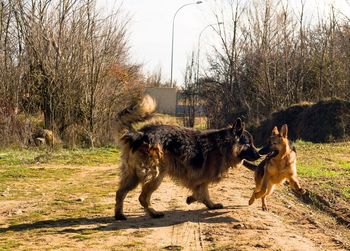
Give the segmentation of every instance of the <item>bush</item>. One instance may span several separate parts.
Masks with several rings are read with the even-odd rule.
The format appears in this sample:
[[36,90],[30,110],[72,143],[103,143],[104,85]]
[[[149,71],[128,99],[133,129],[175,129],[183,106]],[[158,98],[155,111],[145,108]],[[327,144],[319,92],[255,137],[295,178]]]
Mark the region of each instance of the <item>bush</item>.
[[326,101],[321,101],[315,104],[310,104],[306,103],[294,105],[286,109],[271,114],[271,117],[262,122],[259,126],[251,127],[250,130],[253,134],[255,143],[259,145],[266,143],[274,126],[278,126],[280,128],[283,124],[287,124],[289,129],[289,138],[294,141],[300,139],[307,141],[322,143],[327,142],[340,141],[348,139],[350,135],[350,102],[339,100],[328,100]]

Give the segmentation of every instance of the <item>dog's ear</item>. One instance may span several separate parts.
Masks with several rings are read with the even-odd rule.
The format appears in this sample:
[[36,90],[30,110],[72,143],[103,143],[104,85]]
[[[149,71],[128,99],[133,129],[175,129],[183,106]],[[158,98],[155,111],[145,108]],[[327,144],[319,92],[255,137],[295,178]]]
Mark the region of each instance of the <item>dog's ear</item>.
[[278,135],[279,133],[278,128],[275,126],[272,131],[272,136]]
[[287,138],[288,134],[288,128],[287,124],[283,124],[285,125],[282,125],[281,129],[281,133],[282,137]]
[[235,122],[233,126],[234,132],[235,130],[235,134],[239,137],[242,135],[245,125],[241,120],[239,117]]

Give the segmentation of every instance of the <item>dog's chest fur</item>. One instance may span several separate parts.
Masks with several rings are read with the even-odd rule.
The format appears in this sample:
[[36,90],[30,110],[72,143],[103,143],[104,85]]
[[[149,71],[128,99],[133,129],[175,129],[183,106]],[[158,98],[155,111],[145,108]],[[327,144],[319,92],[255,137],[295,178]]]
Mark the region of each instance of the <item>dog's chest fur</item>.
[[275,157],[268,161],[266,164],[267,173],[275,183],[279,183],[283,181],[285,179],[295,174],[296,172],[296,156],[295,152],[292,151],[291,153],[287,155],[282,158]]

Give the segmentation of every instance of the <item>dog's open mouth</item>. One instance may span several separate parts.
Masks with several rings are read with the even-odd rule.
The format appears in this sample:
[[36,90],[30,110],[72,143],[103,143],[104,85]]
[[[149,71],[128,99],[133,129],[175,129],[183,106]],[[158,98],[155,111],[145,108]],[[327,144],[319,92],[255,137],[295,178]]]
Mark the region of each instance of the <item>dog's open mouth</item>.
[[270,152],[269,152],[266,157],[266,158],[270,159],[276,157],[278,155],[279,151],[278,150],[274,150]]

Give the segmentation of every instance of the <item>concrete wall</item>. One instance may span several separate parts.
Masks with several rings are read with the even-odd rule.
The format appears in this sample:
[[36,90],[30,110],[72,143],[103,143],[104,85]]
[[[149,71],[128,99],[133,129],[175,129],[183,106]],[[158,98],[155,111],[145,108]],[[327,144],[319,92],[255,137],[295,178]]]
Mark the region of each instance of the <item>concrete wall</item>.
[[176,111],[177,99],[177,90],[176,88],[164,87],[150,87],[146,88],[145,93],[148,94],[156,100],[157,104],[157,112],[171,115],[175,115]]

